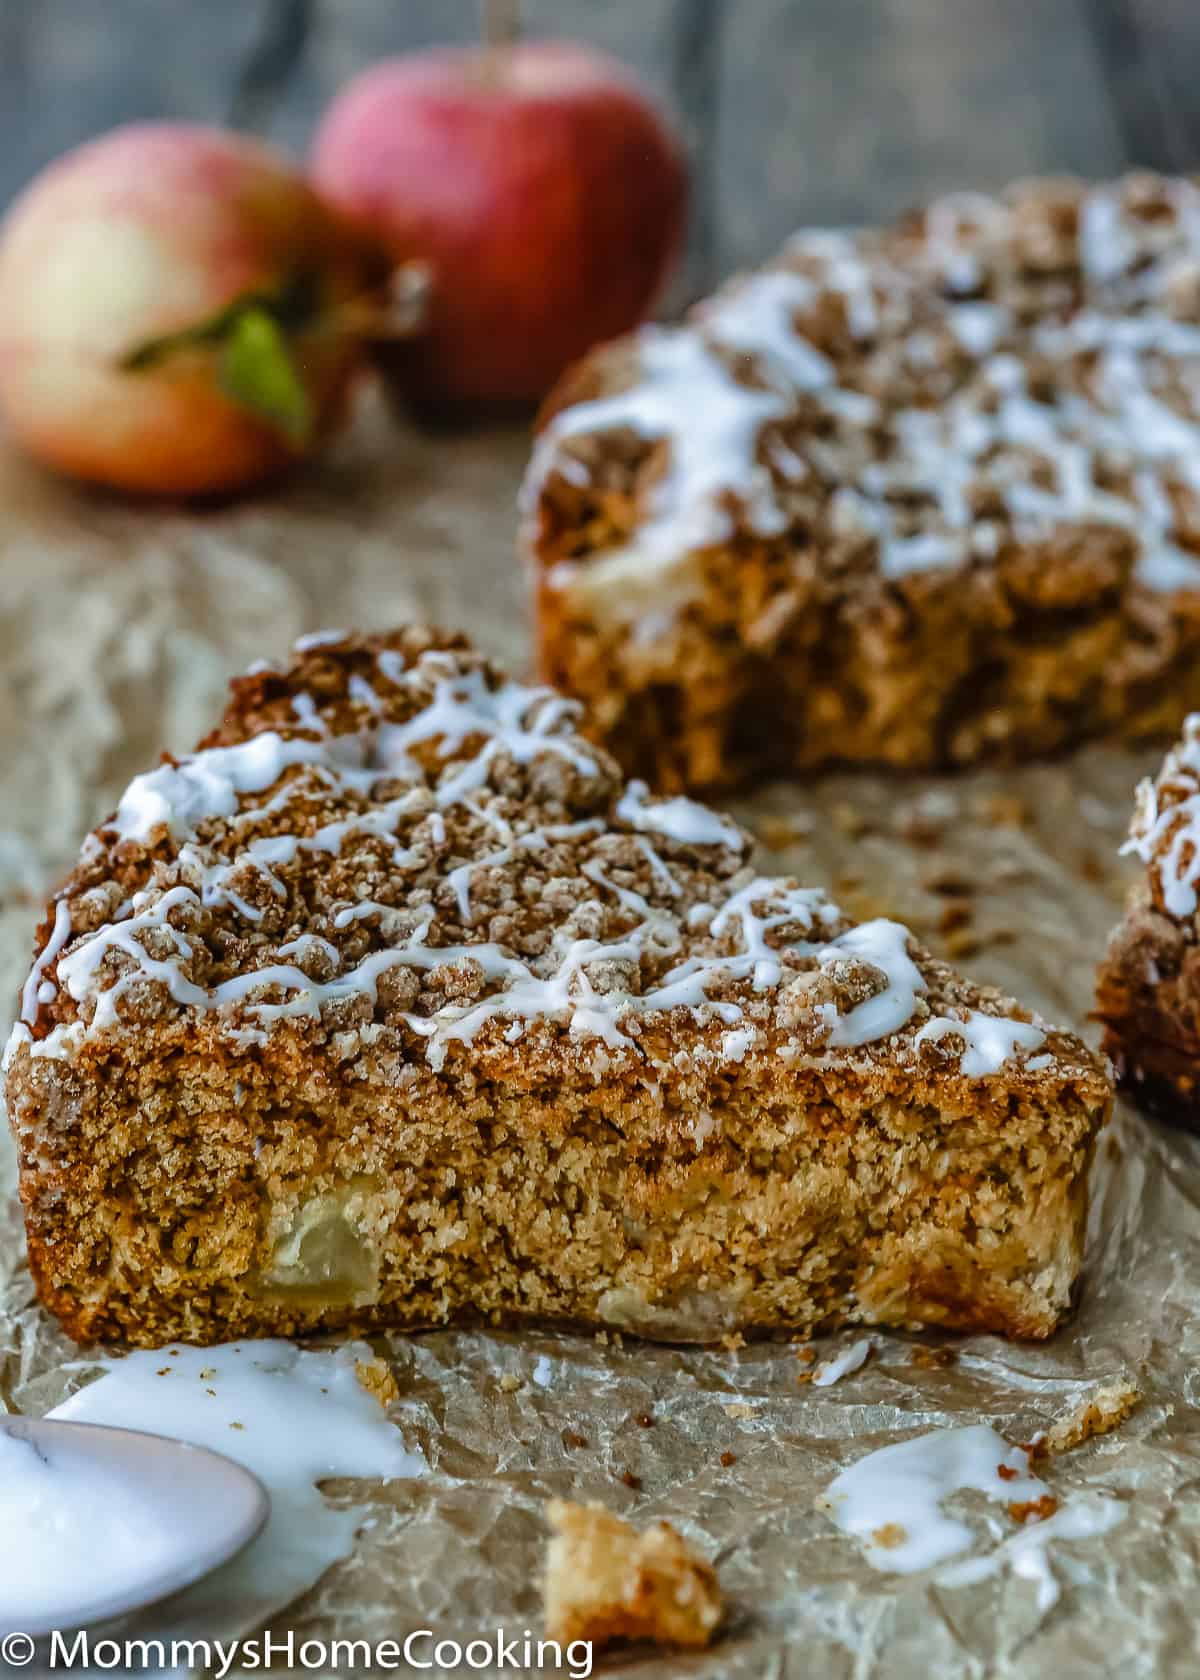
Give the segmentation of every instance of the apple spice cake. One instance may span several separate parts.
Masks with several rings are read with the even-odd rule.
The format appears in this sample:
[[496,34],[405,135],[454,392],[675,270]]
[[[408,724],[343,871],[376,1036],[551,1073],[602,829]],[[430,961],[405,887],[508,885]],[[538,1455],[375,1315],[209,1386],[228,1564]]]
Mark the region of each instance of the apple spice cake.
[[1200,701],[1200,188],[1190,180],[1141,175],[1095,187],[1059,180],[1019,184],[1001,197],[952,195],[882,231],[800,233],[767,270],[736,280],[677,327],[648,327],[585,358],[551,396],[525,484],[522,544],[535,578],[541,675],[586,702],[594,733],[628,770],[662,789],[700,789],[842,761],[927,768],[1040,755],[1091,735],[1168,736]]
[[930,958],[894,920],[855,924],[818,890],[754,872],[749,837],[729,819],[682,797],[653,798],[578,732],[575,702],[503,678],[460,639],[411,628],[387,635],[307,638],[288,668],[261,667],[236,680],[223,722],[195,751],[134,779],[114,815],[90,836],[44,921],[6,1061],[31,1264],[41,1298],[75,1337],[149,1344],[336,1329],[555,1319],[686,1341],[853,1322],[948,1325],[1046,1337],[1067,1309],[1080,1263],[1088,1158],[1112,1097],[1104,1064],[1080,1042]]
[[1096,1013],[1104,1024],[1104,1045],[1115,1066],[1119,1080],[1147,1108],[1172,1121],[1200,1130],[1200,739],[1200,713],[1186,718],[1181,739],[1167,756],[1157,776],[1139,784],[1129,838],[1122,850],[1136,854],[1147,867],[1130,891],[1123,919],[1114,931],[1098,973]]

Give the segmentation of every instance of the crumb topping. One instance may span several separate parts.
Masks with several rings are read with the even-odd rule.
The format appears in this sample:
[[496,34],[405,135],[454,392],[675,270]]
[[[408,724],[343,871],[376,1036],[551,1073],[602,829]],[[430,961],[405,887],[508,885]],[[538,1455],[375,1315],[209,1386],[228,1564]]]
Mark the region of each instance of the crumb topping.
[[[888,231],[798,234],[769,270],[735,282],[677,328],[648,328],[592,361],[592,384],[552,417],[538,444],[525,489],[527,512],[544,499],[596,498],[609,514],[605,548],[597,553],[588,519],[549,547],[551,585],[677,571],[691,553],[742,534],[817,548],[826,567],[874,570],[885,579],[989,565],[1007,544],[1047,541],[1064,527],[1107,526],[1142,584],[1157,592],[1200,586],[1200,189],[1190,180],[1141,175],[1097,187],[1048,181],[1016,187],[1002,198],[954,194]],[[632,525],[613,528],[609,507],[614,489],[633,499]]]
[[85,1045],[173,1018],[203,1016],[236,1047],[264,1044],[281,1023],[313,1033],[371,1026],[392,1029],[436,1070],[451,1049],[491,1027],[512,1044],[536,1024],[614,1054],[646,1056],[647,1027],[668,1017],[714,1027],[712,1053],[736,1067],[771,1030],[785,1032],[784,1057],[851,1049],[985,1079],[1016,1063],[1033,1074],[1083,1048],[1055,1035],[1056,1054],[1031,1055],[1049,1041],[1041,1025],[977,1007],[981,994],[917,952],[907,928],[884,918],[856,925],[821,890],[754,873],[748,836],[731,820],[685,798],[654,799],[576,731],[577,706],[553,692],[504,679],[472,650],[421,631],[379,637],[306,638],[289,670],[261,669],[239,680],[224,725],[199,749],[134,779],[113,816],[85,842],[77,868],[54,903],[7,1052],[73,1059]]
[[1095,1386],[1052,1425],[1049,1431],[1034,1446],[1038,1455],[1070,1450],[1096,1436],[1103,1435],[1120,1426],[1135,1411],[1143,1396],[1136,1384],[1125,1378]]

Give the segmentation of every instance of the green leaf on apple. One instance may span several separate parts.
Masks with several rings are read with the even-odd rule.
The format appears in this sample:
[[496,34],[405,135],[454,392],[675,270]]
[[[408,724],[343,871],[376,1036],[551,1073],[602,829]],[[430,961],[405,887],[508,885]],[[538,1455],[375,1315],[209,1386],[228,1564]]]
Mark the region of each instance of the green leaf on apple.
[[218,361],[218,377],[222,390],[234,401],[278,429],[294,447],[303,447],[311,437],[315,419],[309,395],[296,367],[286,335],[276,318],[265,309],[250,307],[239,313],[226,332]]
[[313,327],[319,320],[322,304],[318,277],[310,269],[298,270],[273,291],[257,289],[241,293],[208,318],[179,329],[141,341],[121,356],[117,365],[123,372],[147,372],[181,350],[221,344],[226,341],[243,315],[256,311],[267,314],[288,333],[299,334]]

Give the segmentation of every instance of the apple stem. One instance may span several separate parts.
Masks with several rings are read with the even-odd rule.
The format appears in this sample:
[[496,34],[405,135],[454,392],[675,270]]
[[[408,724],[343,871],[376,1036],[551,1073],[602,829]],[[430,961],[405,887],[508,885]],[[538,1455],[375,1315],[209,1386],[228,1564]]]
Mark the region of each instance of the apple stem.
[[511,46],[517,39],[520,32],[521,14],[521,0],[481,0],[481,32],[485,46],[491,51]]

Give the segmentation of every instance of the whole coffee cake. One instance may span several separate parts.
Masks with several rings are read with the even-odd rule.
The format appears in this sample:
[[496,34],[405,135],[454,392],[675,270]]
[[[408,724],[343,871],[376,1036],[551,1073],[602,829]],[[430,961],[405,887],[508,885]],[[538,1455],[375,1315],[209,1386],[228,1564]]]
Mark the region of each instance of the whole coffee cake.
[[75,1336],[147,1343],[473,1320],[566,1320],[683,1341],[854,1322],[950,1325],[1045,1337],[1067,1309],[1080,1261],[1087,1161],[1111,1099],[1104,1065],[1079,1042],[932,959],[892,920],[855,924],[818,889],[755,874],[748,836],[728,818],[681,797],[653,798],[578,732],[574,702],[504,679],[461,640],[413,628],[378,637],[308,637],[287,669],[263,667],[235,681],[225,719],[194,753],[141,775],[91,837],[44,920],[7,1058],[7,1093],[37,1290]]
[[883,231],[800,233],[767,270],[735,281],[678,327],[651,328],[597,351],[570,373],[550,401],[525,486],[523,547],[535,573],[542,676],[586,701],[593,730],[628,770],[665,789],[712,786],[839,761],[927,768],[1042,754],[1088,736],[1171,734],[1200,699],[1200,189],[1190,180],[1140,175],[1109,185],[1041,180],[999,196],[953,195]]
[[1167,756],[1158,776],[1140,783],[1126,851],[1136,854],[1147,867],[1129,894],[1125,916],[1114,931],[1097,979],[1097,1013],[1104,1023],[1104,1043],[1122,1081],[1145,1106],[1178,1123],[1200,1130],[1200,761],[1200,714],[1186,719],[1181,739]]

